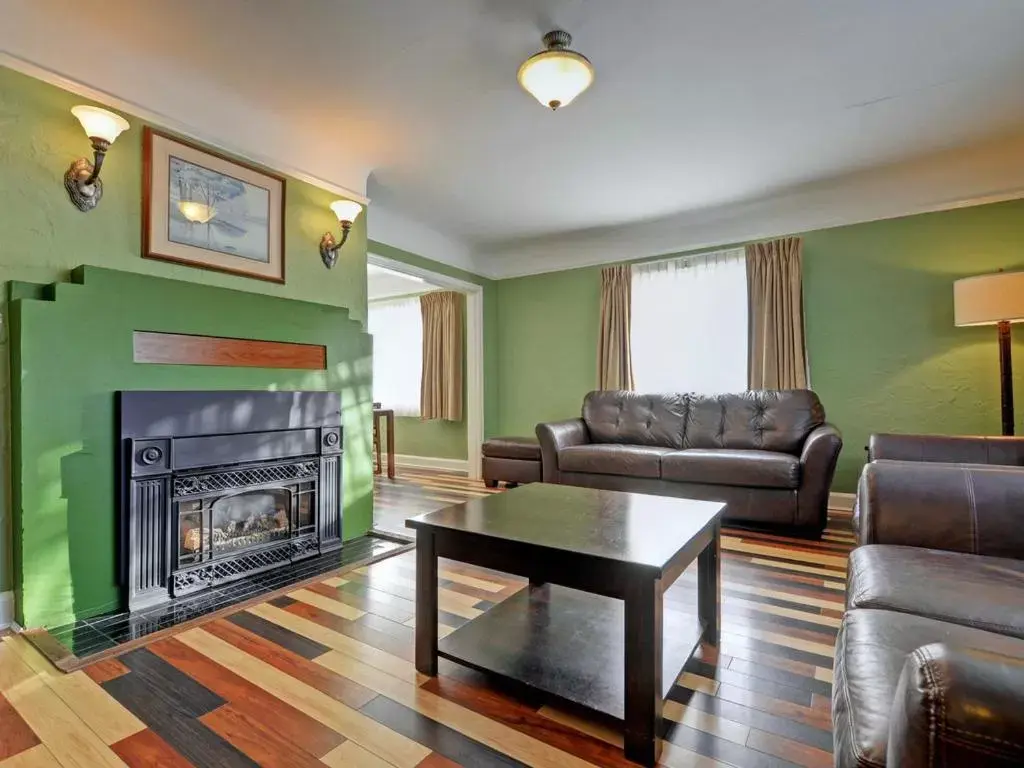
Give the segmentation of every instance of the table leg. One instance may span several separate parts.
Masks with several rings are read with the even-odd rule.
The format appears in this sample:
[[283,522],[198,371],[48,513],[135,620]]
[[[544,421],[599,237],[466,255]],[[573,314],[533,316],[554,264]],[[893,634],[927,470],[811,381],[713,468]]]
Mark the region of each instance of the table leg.
[[703,639],[713,645],[718,645],[720,632],[720,561],[720,525],[716,523],[712,541],[708,545],[698,556],[698,615],[704,629]]
[[381,454],[380,415],[374,412],[373,417],[373,448],[375,456],[374,469],[374,474],[381,474],[382,469]]
[[389,479],[395,479],[395,460],[396,456],[395,452],[394,425],[394,415],[392,413],[387,416],[387,472]]
[[628,587],[625,599],[625,729],[624,750],[626,758],[647,766],[654,766],[661,754],[662,692],[662,666],[663,623],[661,581],[649,578],[638,579]]
[[416,550],[415,655],[415,666],[420,673],[436,677],[438,669],[437,659],[438,641],[438,568],[434,532],[417,530]]

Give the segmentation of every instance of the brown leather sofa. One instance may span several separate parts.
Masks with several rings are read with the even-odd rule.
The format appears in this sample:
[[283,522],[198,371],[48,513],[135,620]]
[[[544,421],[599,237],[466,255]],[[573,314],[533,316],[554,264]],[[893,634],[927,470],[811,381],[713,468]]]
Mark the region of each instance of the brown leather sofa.
[[[858,492],[858,547],[850,556],[846,613],[837,639],[833,686],[834,755],[837,767],[1002,766],[1024,764],[1024,470],[974,465],[879,459],[864,469]],[[875,441],[876,456],[893,455],[882,441]],[[920,456],[938,446],[917,447]]]
[[640,394],[622,391],[594,391],[584,399],[581,418],[537,425],[536,432],[541,446],[543,482],[723,501],[728,503],[725,519],[732,524],[781,525],[803,535],[820,535],[826,523],[828,494],[842,442],[839,430],[825,422],[825,412],[816,394],[808,389],[701,396],[686,394]]

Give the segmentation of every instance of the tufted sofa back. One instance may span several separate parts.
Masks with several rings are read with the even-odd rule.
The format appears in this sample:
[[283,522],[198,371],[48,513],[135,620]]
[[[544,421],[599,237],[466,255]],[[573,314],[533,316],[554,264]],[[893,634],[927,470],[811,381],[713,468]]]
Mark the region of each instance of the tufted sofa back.
[[824,410],[815,392],[808,390],[765,390],[708,396],[689,394],[641,394],[624,391],[594,391],[585,396],[582,412],[592,442],[658,446],[677,449],[694,448],[760,449],[799,454],[808,433],[825,422]]

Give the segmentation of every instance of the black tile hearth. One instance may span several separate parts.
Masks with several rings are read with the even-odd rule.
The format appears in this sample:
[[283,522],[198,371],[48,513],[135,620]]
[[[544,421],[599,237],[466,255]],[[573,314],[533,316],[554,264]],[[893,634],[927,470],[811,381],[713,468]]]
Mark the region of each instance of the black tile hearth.
[[[365,563],[412,547],[392,540],[367,535],[347,542],[337,551],[293,563],[289,567],[277,569],[195,594],[179,598],[149,609],[131,613],[121,612],[104,615],[49,629],[45,633],[72,655],[70,665],[66,653],[56,657],[49,643],[35,643],[43,652],[62,668],[71,669],[81,666],[88,657],[115,649],[119,646],[275,592],[342,568]],[[278,600],[290,600],[281,595]]]

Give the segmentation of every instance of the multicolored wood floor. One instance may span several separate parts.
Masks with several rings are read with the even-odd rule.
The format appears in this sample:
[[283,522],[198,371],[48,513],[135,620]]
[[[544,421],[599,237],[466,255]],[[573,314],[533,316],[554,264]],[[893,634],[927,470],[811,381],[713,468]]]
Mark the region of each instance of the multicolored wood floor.
[[[438,678],[418,676],[412,665],[415,561],[411,552],[321,582],[66,675],[55,670],[28,642],[16,636],[0,640],[0,767],[45,766],[352,766],[412,768],[523,766],[551,767],[626,766],[615,725],[552,707],[535,697],[493,688],[479,675],[442,660]],[[704,647],[679,678],[667,704],[663,766],[831,766],[830,692],[833,646],[842,610],[847,554],[853,542],[845,520],[839,518],[819,543],[731,531],[723,539],[723,637],[720,649]],[[525,586],[521,579],[450,562],[440,572],[441,633],[446,634]],[[481,485],[449,476],[425,476],[419,498],[414,490],[420,478],[402,477],[398,494],[382,486],[377,500],[410,516],[435,503],[486,492]],[[688,573],[667,594],[666,611],[694,611],[694,574]]]

